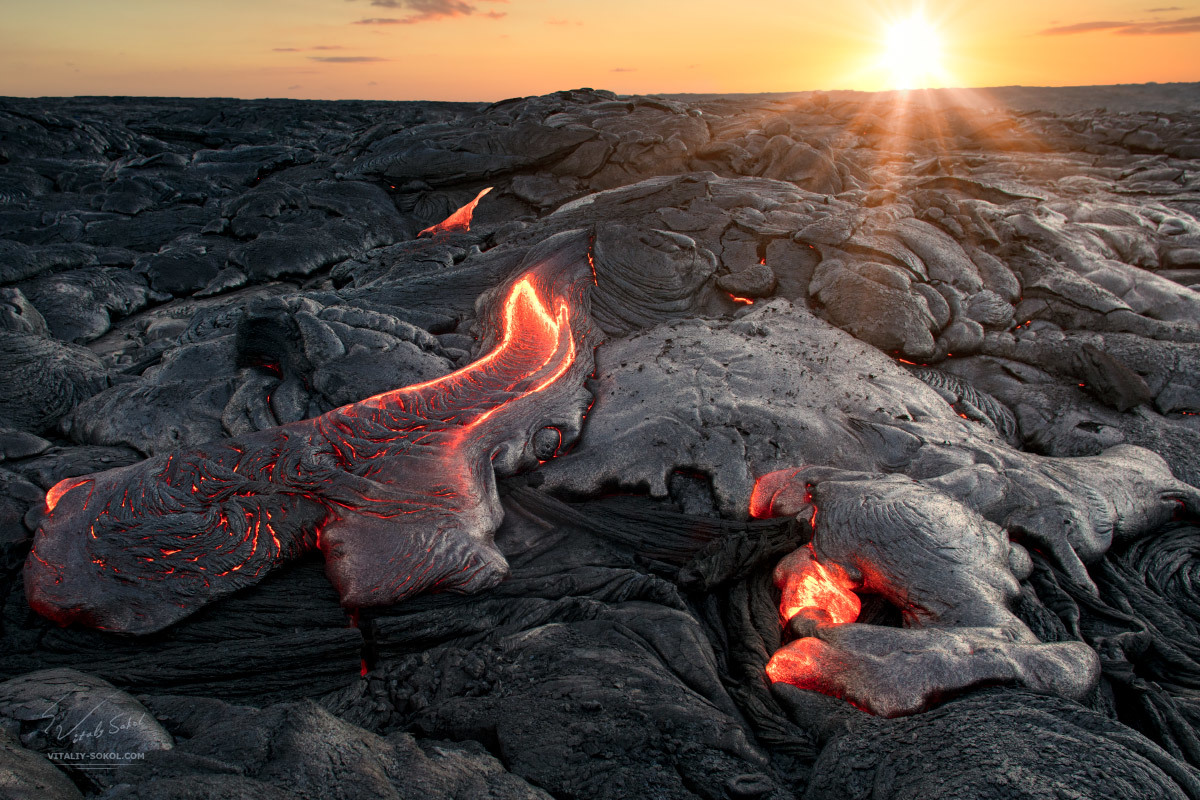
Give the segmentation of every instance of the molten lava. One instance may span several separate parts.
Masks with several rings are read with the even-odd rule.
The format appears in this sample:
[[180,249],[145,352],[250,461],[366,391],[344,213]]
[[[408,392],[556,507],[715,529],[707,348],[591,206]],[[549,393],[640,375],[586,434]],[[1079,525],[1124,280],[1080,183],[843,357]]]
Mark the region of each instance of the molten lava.
[[[841,624],[856,621],[862,604],[853,590],[854,583],[842,567],[834,563],[824,564],[819,561],[811,543],[787,555],[776,567],[774,578],[782,593],[780,612],[785,624],[797,615],[824,624]],[[806,468],[776,471],[762,476],[755,483],[749,506],[750,516],[757,519],[785,516],[806,517],[816,536],[817,507],[811,492],[812,486],[804,480]]]
[[45,500],[46,509],[46,513],[52,513],[63,495],[75,488],[91,481],[85,478],[69,478],[61,480],[57,483],[47,492]]
[[[856,583],[838,563],[820,561],[813,544],[809,543],[789,554],[778,563],[773,576],[775,584],[781,591],[780,617],[785,628],[796,617],[820,626],[835,626],[856,622],[861,611],[861,602],[855,591]],[[801,688],[841,697],[843,693],[839,684],[830,678],[842,669],[837,654],[820,639],[812,636],[805,636],[788,643],[773,655],[766,667],[767,676],[774,682],[784,682]],[[770,472],[756,481],[751,497],[749,511],[751,516],[758,519],[785,516],[806,517],[816,539],[817,506],[812,494],[812,486],[804,480],[805,468]]]
[[[853,583],[838,564],[823,565],[818,559],[810,543],[784,558],[776,568],[774,578],[781,591],[780,614],[785,626],[795,617],[810,620],[820,626],[855,623],[861,610],[861,602],[853,590]],[[765,669],[770,681],[787,683],[800,688],[844,698],[844,691],[837,678],[845,669],[838,654],[823,641],[815,636],[806,636],[787,643],[772,656]]]
[[467,204],[459,208],[443,221],[420,231],[417,238],[455,232],[469,232],[475,209],[482,198],[491,191],[493,187],[486,187],[478,193],[474,199]]
[[766,665],[766,673],[772,682],[783,682],[805,689],[828,693],[821,678],[823,672],[821,658],[828,649],[820,640],[813,637],[805,637],[789,643],[775,653]]
[[861,601],[853,591],[854,583],[840,566],[832,563],[827,566],[818,561],[813,546],[809,544],[784,558],[775,569],[775,581],[781,590],[780,615],[786,625],[795,616],[823,624],[843,624],[856,621],[861,610]]
[[[574,363],[575,349],[570,327],[570,310],[565,301],[560,301],[553,317],[539,296],[530,277],[526,276],[514,285],[507,296],[503,309],[503,336],[498,347],[479,360],[449,375],[368,398],[355,405],[370,405],[382,410],[393,406],[403,410],[413,397],[429,391],[442,392],[465,397],[473,395],[485,382],[478,378],[495,364],[495,371],[491,378],[503,376],[505,392],[518,392],[518,386],[532,375],[539,373],[558,355],[560,363],[552,373],[538,384],[499,404],[490,407],[481,415],[462,428],[464,432],[482,423],[510,401],[542,391],[560,377]],[[506,362],[521,366],[512,369]]]
[[[388,604],[425,590],[475,591],[496,584],[507,572],[507,564],[490,539],[502,516],[494,477],[539,463],[530,441],[541,427],[556,428],[582,414],[581,382],[593,366],[577,357],[594,351],[582,295],[592,283],[584,252],[568,249],[514,281],[482,319],[496,345],[481,359],[446,376],[377,395],[314,418],[148,459],[137,464],[58,484],[52,490],[24,573],[31,608],[52,619],[135,633],[157,631],[219,597],[255,582],[280,564],[316,547],[325,555],[327,572],[347,607]],[[73,491],[87,482],[89,492]]]

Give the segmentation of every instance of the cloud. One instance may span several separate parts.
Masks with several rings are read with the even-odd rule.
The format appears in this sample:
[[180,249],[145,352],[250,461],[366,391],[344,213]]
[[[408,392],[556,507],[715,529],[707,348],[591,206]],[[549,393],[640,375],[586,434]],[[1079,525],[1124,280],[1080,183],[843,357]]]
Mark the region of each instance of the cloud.
[[610,70],[615,73],[625,73],[637,71],[633,68],[618,67]]
[[1146,9],[1148,13],[1161,13],[1166,12],[1181,11],[1185,9],[1183,7],[1175,6],[1169,7],[1162,7]]
[[318,45],[309,47],[282,47],[272,48],[272,52],[291,52],[314,51],[332,51],[346,49],[342,46],[330,45]]
[[1200,16],[1193,16],[1172,21],[1159,23],[1142,24],[1118,31],[1123,35],[1173,35],[1200,32]]
[[309,56],[309,60],[325,63],[367,63],[388,61],[388,59],[378,57],[360,56]]
[[[1172,20],[1149,22],[1121,21],[1099,21],[1078,23],[1069,25],[1049,28],[1040,31],[1040,35],[1069,35],[1109,30],[1120,35],[1146,36],[1165,35],[1176,35],[1200,32],[1200,15]],[[1158,10],[1173,10],[1164,8]]]
[[[361,19],[354,24],[367,25],[407,25],[476,15],[478,8],[462,0],[371,0],[371,6],[397,9],[404,8],[414,12],[402,17],[381,17]],[[490,11],[479,15],[493,19],[499,19],[506,16],[505,12]],[[508,0],[485,0],[489,2],[506,4]]]
[[1040,31],[1040,35],[1065,35],[1091,32],[1102,30],[1126,28],[1132,23],[1127,22],[1107,21],[1097,21],[1080,23],[1064,26],[1048,28]]
[[288,91],[296,90],[302,88],[302,86],[298,84],[295,84],[288,87]]

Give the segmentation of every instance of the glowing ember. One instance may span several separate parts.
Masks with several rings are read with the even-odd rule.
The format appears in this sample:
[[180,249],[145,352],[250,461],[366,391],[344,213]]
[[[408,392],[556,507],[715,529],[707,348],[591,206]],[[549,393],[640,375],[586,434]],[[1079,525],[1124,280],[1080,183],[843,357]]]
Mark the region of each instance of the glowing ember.
[[754,303],[754,300],[750,298],[741,297],[734,295],[730,292],[729,297],[737,303],[745,304],[749,305]]
[[480,191],[472,201],[458,209],[443,221],[420,231],[417,237],[432,236],[453,232],[469,232],[475,209],[482,198],[491,191],[493,187],[487,187]]

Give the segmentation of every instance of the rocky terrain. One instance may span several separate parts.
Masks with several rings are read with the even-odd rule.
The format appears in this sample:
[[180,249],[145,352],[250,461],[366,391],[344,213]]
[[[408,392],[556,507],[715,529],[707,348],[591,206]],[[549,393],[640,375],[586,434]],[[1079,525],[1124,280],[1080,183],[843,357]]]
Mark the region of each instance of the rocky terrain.
[[[0,795],[24,798],[984,798],[1200,798],[1200,155],[1200,117],[1191,85],[932,94],[626,97],[589,89],[483,104],[93,98],[0,99]],[[504,310],[525,278],[559,322],[551,341]],[[216,550],[256,531],[245,572]],[[257,550],[258,534],[295,497],[272,550]],[[385,454],[362,409],[392,414]],[[412,525],[373,504],[426,502]],[[191,463],[189,492],[169,464]],[[300,470],[290,484],[271,474],[278,464]],[[495,366],[523,346],[512,376]],[[201,491],[210,475],[232,489]]]

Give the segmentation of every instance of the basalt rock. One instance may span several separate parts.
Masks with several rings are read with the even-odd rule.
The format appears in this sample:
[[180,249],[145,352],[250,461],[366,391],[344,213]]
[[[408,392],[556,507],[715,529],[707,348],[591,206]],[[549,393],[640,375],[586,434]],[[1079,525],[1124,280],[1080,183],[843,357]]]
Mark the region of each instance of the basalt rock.
[[0,791],[14,800],[79,800],[84,796],[65,774],[40,754],[22,747],[11,735],[0,729],[0,761],[3,765],[0,775]]
[[382,737],[342,721],[310,701],[273,705],[263,709],[228,705],[219,701],[165,696],[151,700],[152,708],[184,740],[177,749],[159,753],[123,771],[123,783],[108,793],[114,798],[267,797],[324,797],[408,799],[425,797],[468,798],[482,797],[497,800],[542,800],[549,795],[512,773],[479,745],[417,739],[403,732]]
[[[127,764],[155,751],[170,750],[174,745],[173,739],[144,706],[130,695],[95,677],[69,669],[51,669],[31,673],[0,683],[0,717],[16,729],[25,747],[55,757],[85,783],[104,788],[116,783],[116,770],[96,770],[96,766]],[[98,761],[94,754],[103,754]]]
[[[1200,790],[1195,773],[1168,757],[1145,738],[1128,731],[1104,716],[1051,696],[1016,690],[987,690],[950,703],[934,712],[902,720],[845,719],[844,731],[829,730],[830,741],[818,761],[806,798],[846,798],[923,796],[928,798],[1001,797],[1024,794],[1047,797],[1075,792],[1083,785],[1090,797],[1115,799],[1144,793],[1166,798],[1193,798]],[[784,701],[803,715],[804,703],[787,687],[780,692]],[[1015,776],[1008,766],[1016,759],[1031,769]],[[1105,778],[1100,782],[1092,776],[1104,772]]]
[[102,362],[87,349],[35,334],[0,331],[0,367],[6,376],[0,398],[0,421],[4,426],[35,433],[45,432],[80,402],[94,395],[107,386],[110,377]]

